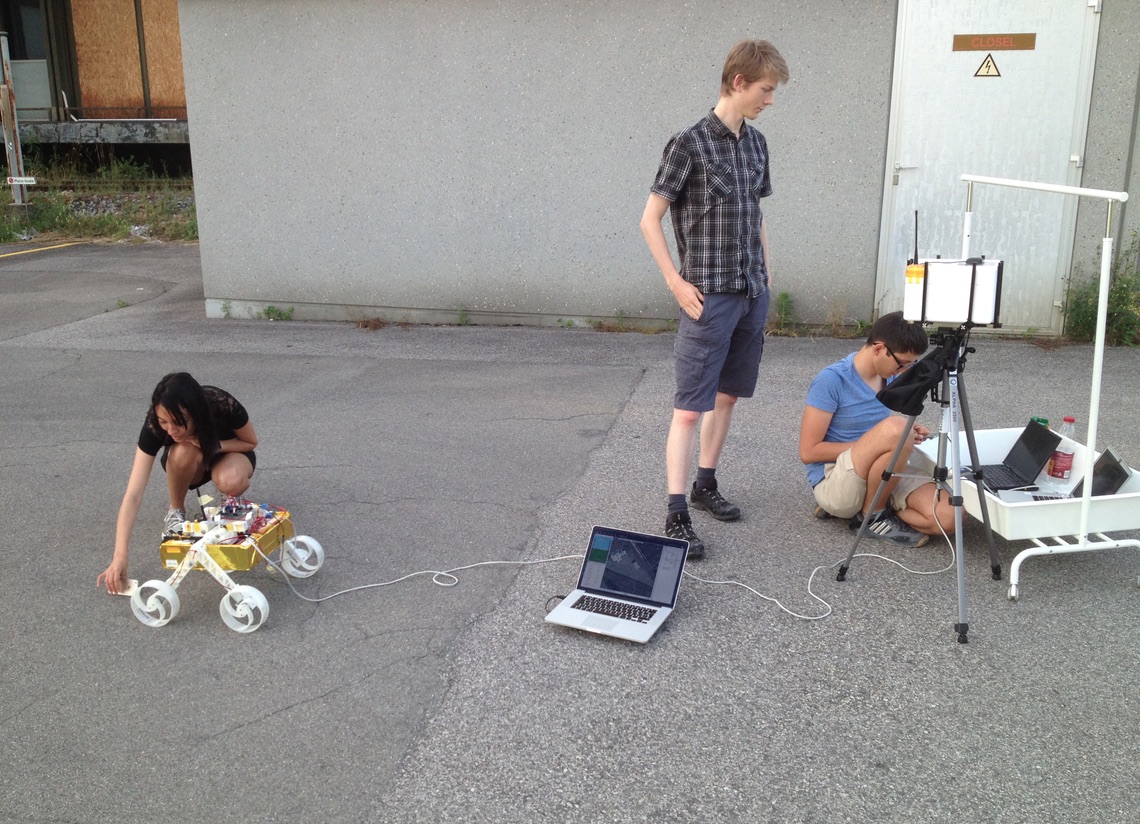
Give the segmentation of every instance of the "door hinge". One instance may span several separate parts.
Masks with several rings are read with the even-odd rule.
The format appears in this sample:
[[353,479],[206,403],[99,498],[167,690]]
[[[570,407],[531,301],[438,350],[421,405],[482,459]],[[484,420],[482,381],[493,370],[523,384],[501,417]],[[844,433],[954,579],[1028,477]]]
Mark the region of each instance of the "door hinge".
[[1102,12],[1102,0],[1087,0],[1087,7],[1093,9],[1094,13],[1098,13],[1098,14]]
[[1075,164],[1078,169],[1083,168],[1083,160],[1082,156],[1078,155],[1071,155],[1069,162]]

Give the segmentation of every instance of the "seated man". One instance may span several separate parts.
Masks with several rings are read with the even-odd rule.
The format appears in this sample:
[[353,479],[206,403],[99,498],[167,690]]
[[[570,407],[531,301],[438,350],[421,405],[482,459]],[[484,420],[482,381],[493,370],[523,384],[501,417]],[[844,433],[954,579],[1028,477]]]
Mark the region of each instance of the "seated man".
[[[937,495],[933,479],[892,475],[874,513],[868,513],[887,466],[903,435],[907,419],[891,413],[875,396],[886,384],[920,358],[929,345],[925,331],[918,325],[903,320],[903,312],[894,312],[877,319],[863,348],[822,370],[810,385],[801,425],[799,451],[816,500],[815,517],[849,518],[852,529],[857,529],[864,518],[870,518],[864,536],[896,545],[918,547],[942,529],[951,534],[954,527],[953,510],[946,495]],[[926,427],[915,424],[892,472],[904,472],[913,447],[931,435]]]

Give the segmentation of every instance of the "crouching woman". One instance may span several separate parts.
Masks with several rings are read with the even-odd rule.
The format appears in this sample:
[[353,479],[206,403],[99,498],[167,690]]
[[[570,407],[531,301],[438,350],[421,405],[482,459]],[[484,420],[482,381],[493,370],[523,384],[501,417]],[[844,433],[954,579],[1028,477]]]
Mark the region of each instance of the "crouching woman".
[[125,589],[130,538],[155,459],[161,451],[160,462],[166,474],[169,503],[162,536],[176,531],[185,519],[185,499],[188,491],[212,481],[221,494],[232,497],[241,497],[248,488],[256,463],[255,449],[258,440],[246,409],[228,392],[213,386],[202,386],[187,372],[167,374],[155,388],[137,444],[133,465],[117,518],[114,550],[111,563],[97,578],[97,586],[105,585],[109,593],[116,594]]

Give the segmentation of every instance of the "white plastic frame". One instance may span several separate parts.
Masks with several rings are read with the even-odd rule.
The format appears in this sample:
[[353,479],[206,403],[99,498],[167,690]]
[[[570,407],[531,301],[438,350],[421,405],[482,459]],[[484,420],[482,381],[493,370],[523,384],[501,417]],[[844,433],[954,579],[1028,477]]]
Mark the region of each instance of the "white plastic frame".
[[[964,220],[962,258],[969,257],[972,226],[972,197],[974,184],[995,185],[1105,200],[1107,204],[1106,228],[1102,248],[1097,319],[1090,400],[1088,434],[1084,460],[1083,477],[1091,479],[1095,460],[1107,319],[1107,312],[1114,244],[1112,233],[1112,206],[1114,202],[1125,203],[1129,197],[1128,192],[1103,190],[964,174],[960,178],[968,184],[967,204]],[[1076,543],[1069,543],[1060,536],[1042,536],[1032,539],[1036,545],[1019,553],[1011,564],[1009,594],[1011,600],[1017,600],[1020,564],[1028,558],[1036,555],[1090,551],[1130,547],[1140,549],[1140,541],[1127,539],[1115,540],[1098,533],[1098,541],[1089,542],[1089,518],[1093,483],[1084,484],[1081,505],[1079,532]],[[1039,538],[1050,538],[1054,543],[1047,544]],[[1140,528],[1140,511],[1135,525]]]
[[[238,585],[207,552],[207,545],[220,543],[233,537],[234,533],[224,525],[212,528],[203,535],[188,549],[170,577],[164,582],[148,582],[145,586],[162,584],[148,602],[143,602],[137,593],[131,602],[138,620],[151,626],[163,626],[175,617],[178,610],[177,587],[196,564],[200,566],[227,590],[220,607],[222,617],[229,628],[242,633],[249,633],[261,627],[268,615],[268,604],[261,592],[248,585]],[[158,602],[151,604],[157,598],[171,602],[168,612],[163,613]],[[159,617],[143,617],[149,613],[159,612]],[[255,540],[250,537],[246,537],[247,543]],[[150,608],[140,612],[144,605]]]

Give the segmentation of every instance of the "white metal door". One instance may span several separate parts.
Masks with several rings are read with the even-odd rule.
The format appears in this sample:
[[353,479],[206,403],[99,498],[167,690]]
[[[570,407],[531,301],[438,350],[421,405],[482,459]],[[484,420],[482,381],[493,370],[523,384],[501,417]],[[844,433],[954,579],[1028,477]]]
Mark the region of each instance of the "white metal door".
[[[901,309],[906,260],[914,254],[916,209],[919,257],[958,257],[961,252],[967,188],[959,179],[962,173],[1080,186],[1101,0],[900,0],[876,291],[877,313]],[[1004,330],[1060,334],[1062,326],[1061,304],[1071,261],[1076,218],[1076,199],[1004,187],[975,187],[970,254],[1005,260],[1001,318]]]

